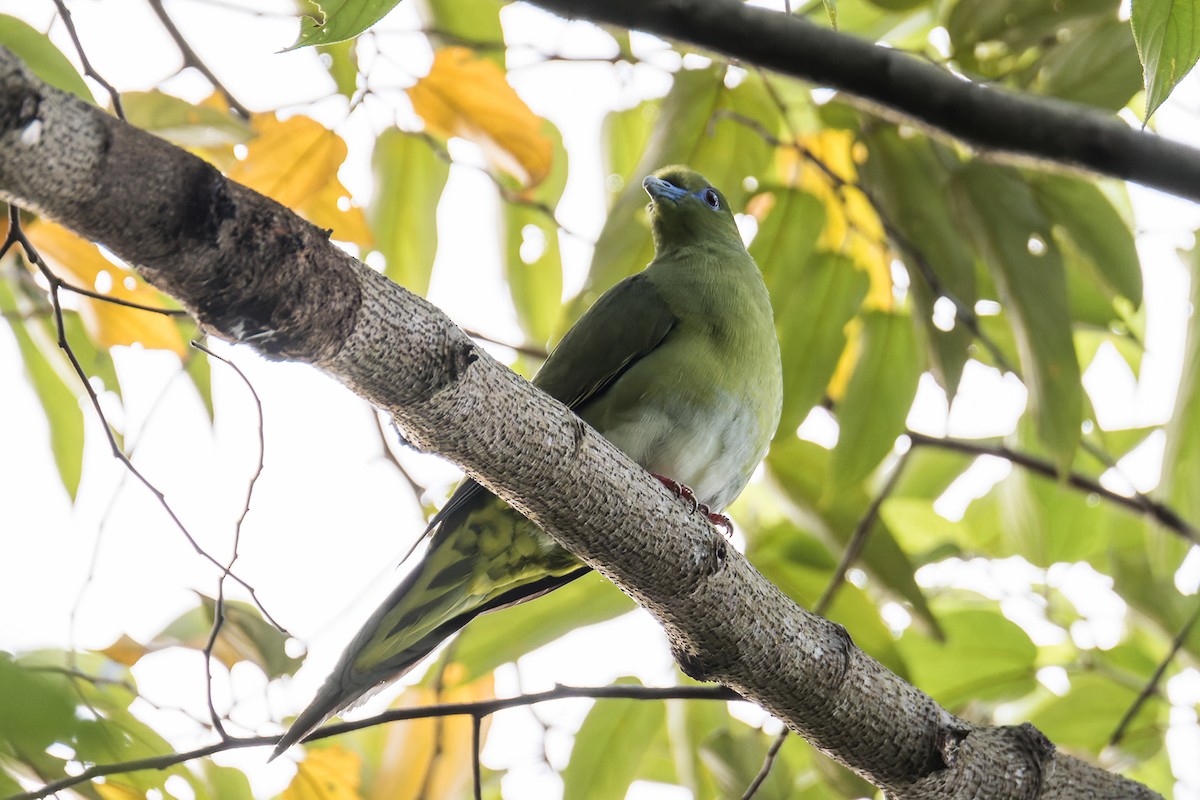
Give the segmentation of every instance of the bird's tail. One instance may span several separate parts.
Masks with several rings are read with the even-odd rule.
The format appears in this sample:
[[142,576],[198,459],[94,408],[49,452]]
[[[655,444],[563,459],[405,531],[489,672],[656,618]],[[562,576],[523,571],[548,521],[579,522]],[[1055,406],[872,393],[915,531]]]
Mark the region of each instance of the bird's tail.
[[410,573],[375,612],[351,642],[309,706],[296,718],[272,752],[271,760],[307,737],[332,716],[370,695],[382,685],[404,675],[440,644],[478,615],[533,599],[561,586],[589,572],[583,564],[564,574],[547,574],[498,594],[476,592],[469,560],[460,558],[449,560],[427,556],[414,572]]

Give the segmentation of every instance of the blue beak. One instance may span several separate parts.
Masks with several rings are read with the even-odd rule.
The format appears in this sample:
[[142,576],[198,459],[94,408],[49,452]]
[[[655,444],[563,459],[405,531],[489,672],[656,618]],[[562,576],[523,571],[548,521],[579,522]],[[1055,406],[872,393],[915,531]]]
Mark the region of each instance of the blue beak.
[[687,194],[686,190],[676,186],[653,175],[645,176],[642,183],[643,187],[652,199],[657,201],[663,199],[669,200],[673,203],[677,203]]

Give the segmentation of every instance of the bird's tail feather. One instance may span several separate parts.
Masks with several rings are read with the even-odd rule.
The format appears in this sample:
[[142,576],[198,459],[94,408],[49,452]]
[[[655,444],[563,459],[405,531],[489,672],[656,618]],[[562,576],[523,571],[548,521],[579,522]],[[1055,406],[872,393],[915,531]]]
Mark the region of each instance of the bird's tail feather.
[[[400,653],[389,658],[383,667],[364,676],[357,674],[355,662],[378,631],[382,622],[405,605],[405,601],[422,593],[414,590],[419,586],[428,590],[431,577],[418,570],[408,576],[380,607],[351,643],[308,707],[296,718],[275,747],[269,760],[274,759],[293,745],[305,739],[334,715],[370,696],[384,684],[403,676],[441,643],[477,616],[534,599],[564,585],[589,572],[591,568],[582,566],[564,575],[550,575],[518,587],[447,619],[404,648]],[[404,611],[402,617],[433,610],[427,602]]]

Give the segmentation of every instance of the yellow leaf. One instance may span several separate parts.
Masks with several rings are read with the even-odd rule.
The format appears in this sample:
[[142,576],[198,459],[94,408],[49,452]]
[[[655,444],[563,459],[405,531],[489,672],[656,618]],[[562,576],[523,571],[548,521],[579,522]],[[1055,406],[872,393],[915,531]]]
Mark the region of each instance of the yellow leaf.
[[[472,719],[468,715],[415,720],[388,724],[379,761],[380,765],[369,791],[368,800],[448,800],[466,795],[472,773]],[[438,703],[474,702],[494,698],[494,677],[490,673],[474,682],[442,692],[419,686],[408,689],[393,703],[392,708],[413,707]],[[485,738],[489,718],[484,718],[480,741]]]
[[103,783],[92,783],[91,786],[102,800],[143,800],[145,793],[133,787],[114,782],[110,780]]
[[112,660],[126,666],[132,666],[151,650],[126,634],[122,634],[118,640],[108,647],[98,651]]
[[270,197],[285,206],[299,213],[315,225],[333,230],[332,238],[357,244],[365,248],[371,245],[371,238],[362,209],[351,204],[349,192],[338,179],[337,174],[347,155],[347,146],[342,138],[313,119],[296,115],[280,122],[273,114],[255,115],[251,125],[258,135],[246,145],[246,156],[228,171],[228,177]]
[[489,161],[498,169],[514,177],[526,187],[536,186],[549,174],[553,156],[553,142],[542,131],[543,120],[532,112],[506,80],[504,72],[492,61],[475,57],[471,50],[463,47],[448,47],[437,51],[430,72],[407,91],[415,112],[424,120],[428,132],[443,138],[460,137],[478,144]]
[[862,318],[856,316],[847,322],[844,329],[847,341],[826,389],[827,393],[834,403],[838,403],[844,398],[847,386],[861,353],[862,329]]
[[870,288],[864,302],[864,309],[891,309],[894,303],[890,266],[891,259],[881,221],[868,200],[853,184],[857,181],[856,161],[863,156],[861,144],[856,142],[851,131],[839,129],[828,129],[815,134],[798,137],[797,145],[823,164],[847,185],[840,190],[834,180],[794,148],[782,148],[778,151],[779,171],[786,182],[819,198],[826,206],[826,224],[818,243],[818,248],[844,254],[870,277]]
[[297,772],[288,786],[280,796],[280,800],[357,800],[361,797],[358,790],[361,778],[361,756],[340,746],[333,745],[307,751],[304,761],[298,765]]
[[[122,300],[157,308],[165,307],[164,297],[132,271],[105,258],[97,247],[57,224],[44,220],[38,220],[25,226],[26,234],[56,275],[73,285]],[[106,347],[139,343],[146,348],[170,350],[181,357],[185,356],[186,346],[178,329],[170,317],[75,294],[83,322],[89,334],[99,346]]]

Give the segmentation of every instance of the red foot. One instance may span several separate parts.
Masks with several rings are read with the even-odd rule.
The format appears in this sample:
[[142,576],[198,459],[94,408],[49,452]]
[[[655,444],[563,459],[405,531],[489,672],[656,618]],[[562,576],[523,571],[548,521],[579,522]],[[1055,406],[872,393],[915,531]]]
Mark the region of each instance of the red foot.
[[712,512],[707,504],[699,503],[693,490],[689,487],[670,478],[656,473],[651,474],[670,491],[692,504],[691,511],[694,513],[698,511],[715,527],[721,528],[727,537],[732,535],[732,522],[728,517],[720,513]]

